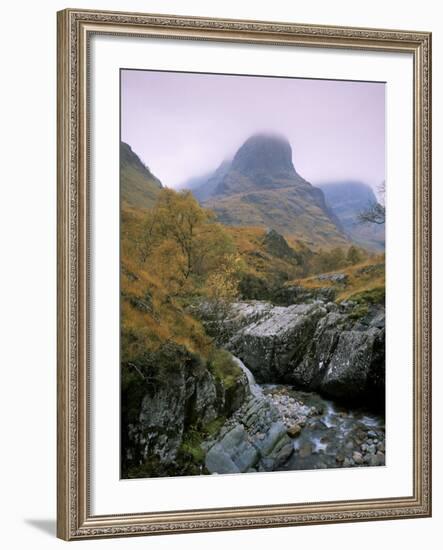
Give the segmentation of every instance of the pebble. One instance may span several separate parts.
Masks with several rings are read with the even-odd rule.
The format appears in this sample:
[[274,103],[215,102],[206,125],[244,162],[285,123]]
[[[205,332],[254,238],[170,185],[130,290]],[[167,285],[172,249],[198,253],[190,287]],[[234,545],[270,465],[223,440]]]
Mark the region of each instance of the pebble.
[[362,464],[363,462],[363,458],[361,453],[357,451],[355,451],[352,456],[352,458],[356,465],[357,464]]
[[[326,406],[313,405],[309,406],[293,397],[285,387],[277,392],[266,393],[266,398],[277,408],[277,419],[283,422],[290,437],[297,440],[296,448],[298,448],[296,454],[314,468],[369,466],[376,466],[385,464],[384,428],[378,425],[376,430],[357,418],[353,419],[353,415],[342,410],[335,413],[334,426],[328,428],[322,417],[327,411]],[[311,430],[321,443],[329,446],[313,454],[314,449],[310,436]],[[261,440],[265,437],[261,429],[256,437]],[[349,421],[353,422],[351,429],[346,431]],[[330,462],[335,459],[335,464]]]
[[299,455],[301,458],[305,458],[311,454],[312,452],[312,446],[310,443],[306,443],[300,448]]
[[293,438],[297,437],[301,432],[301,428],[300,425],[296,424],[293,424],[287,431],[288,435]]

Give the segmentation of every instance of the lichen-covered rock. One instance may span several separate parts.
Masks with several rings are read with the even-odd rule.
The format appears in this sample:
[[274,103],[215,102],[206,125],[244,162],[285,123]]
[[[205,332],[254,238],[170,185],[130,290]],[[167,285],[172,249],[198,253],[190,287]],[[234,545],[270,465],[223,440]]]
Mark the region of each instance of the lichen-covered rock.
[[318,391],[326,395],[343,400],[365,403],[382,408],[384,397],[385,363],[385,311],[382,305],[373,305],[361,316],[352,302],[339,305],[318,300],[308,303],[291,305],[286,307],[271,305],[267,302],[243,302],[234,304],[223,322],[225,346],[250,369],[259,383],[286,383],[311,391]]
[[373,359],[373,354],[374,344],[377,334],[377,329],[371,328],[366,331],[356,331],[354,330],[344,331],[339,334],[337,343],[334,351],[330,356],[327,368],[321,381],[321,388],[327,393],[336,397],[344,397],[351,392],[356,395],[360,395],[364,394],[367,388],[368,377],[371,375],[371,366]]
[[255,465],[259,457],[257,449],[248,441],[248,434],[242,424],[237,424],[234,428],[229,431],[222,439],[210,448],[206,456],[205,465],[209,472],[214,473],[226,473],[245,472]]
[[252,396],[226,423],[214,440],[203,444],[206,452],[205,466],[210,473],[229,473],[259,471],[272,471],[282,465],[289,457],[293,451],[293,446],[278,410],[266,396],[262,395],[256,397]]
[[227,346],[230,351],[241,359],[253,373],[258,382],[275,382],[285,379],[292,365],[302,360],[310,345],[310,341],[318,320],[328,312],[322,303],[302,304],[285,307],[275,306],[256,320],[245,326],[230,339]]
[[[189,426],[198,430],[219,417],[230,416],[251,395],[245,374],[240,369],[237,379],[227,387],[213,375],[199,357],[194,355],[181,346],[169,342],[158,351],[145,354],[140,360],[138,365],[133,365],[138,374],[137,385],[142,393],[139,406],[135,403],[130,406],[138,412],[131,422],[122,422],[122,434],[126,441],[125,446],[126,452],[125,461],[130,466],[142,465],[147,461],[160,461],[162,468],[175,462],[184,440]],[[129,405],[124,402],[126,410]]]
[[321,287],[309,289],[301,286],[294,285],[292,286],[287,286],[281,287],[273,291],[272,296],[272,302],[277,305],[287,306],[295,304],[307,303],[311,303],[317,300],[321,300],[327,302],[333,301],[335,298],[337,293],[335,288],[331,287]]
[[344,273],[330,273],[328,274],[322,274],[318,276],[317,277],[318,280],[323,281],[330,281],[336,283],[342,284],[345,285],[348,279],[348,275]]

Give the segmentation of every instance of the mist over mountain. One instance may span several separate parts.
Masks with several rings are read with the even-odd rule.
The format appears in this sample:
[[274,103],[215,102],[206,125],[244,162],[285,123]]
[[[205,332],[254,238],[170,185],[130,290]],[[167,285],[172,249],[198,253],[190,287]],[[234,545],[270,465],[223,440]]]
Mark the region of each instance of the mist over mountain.
[[153,175],[147,166],[145,166],[138,156],[127,143],[120,142],[120,180],[121,200],[132,206],[145,208],[149,208],[153,206],[155,202],[162,185],[159,179]]
[[358,217],[359,213],[367,209],[369,205],[377,202],[376,196],[372,188],[368,185],[359,181],[350,180],[348,181],[341,181],[327,182],[316,186],[323,191],[328,206],[339,219],[345,232],[356,242],[360,245],[378,250],[383,250],[385,246],[385,229],[384,225],[371,224],[363,224],[359,222]]
[[[350,241],[377,250],[383,250],[385,243],[384,227],[373,224],[362,224],[358,222],[358,214],[377,200],[372,188],[363,182],[352,180],[328,182],[313,186],[300,175],[294,165],[291,145],[284,136],[263,133],[253,135],[245,141],[235,154],[232,160],[225,160],[211,173],[192,178],[181,185],[181,189],[189,189],[201,204],[215,212],[219,221],[228,225],[265,227],[276,231],[283,235],[295,237],[312,246],[328,247],[335,246],[348,246]],[[127,143],[122,142],[120,150],[121,160],[120,164],[121,194],[122,201],[132,206],[150,208],[154,205],[162,185],[160,181],[140,159]]]
[[181,185],[180,188],[191,190],[196,198],[201,202],[207,199],[212,195],[213,195],[220,182],[230,169],[232,160],[224,160],[215,171],[199,177],[193,178]]
[[337,246],[349,244],[339,220],[327,205],[322,191],[312,185],[297,173],[293,163],[291,145],[285,137],[279,135],[262,133],[253,135],[239,148],[231,162],[226,161],[204,182],[192,189],[193,193],[202,204],[215,211],[219,220],[228,225],[269,227],[282,234],[295,236],[304,240],[309,244],[324,246]]

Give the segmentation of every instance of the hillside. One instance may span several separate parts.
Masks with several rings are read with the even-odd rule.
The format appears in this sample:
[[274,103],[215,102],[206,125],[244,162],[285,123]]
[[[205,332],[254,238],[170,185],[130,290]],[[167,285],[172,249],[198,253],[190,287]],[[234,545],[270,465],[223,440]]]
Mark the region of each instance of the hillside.
[[155,202],[162,185],[159,179],[155,177],[134,152],[128,144],[121,142],[120,147],[120,180],[121,198],[122,202],[132,206],[143,208],[149,208],[153,206]]
[[354,301],[360,304],[364,305],[376,303],[384,303],[385,289],[385,258],[383,254],[375,255],[355,264],[339,269],[327,273],[323,273],[292,281],[286,284],[289,286],[295,285],[312,292],[330,289],[334,291],[334,299],[338,302],[349,301]]
[[[142,209],[123,205],[121,212],[121,452],[122,474],[123,478],[193,474],[201,473],[203,454],[199,443],[220,426],[244,397],[245,387],[242,371],[225,351],[216,348],[199,320],[188,311],[188,304],[197,297],[227,291],[223,284],[229,275],[226,268],[231,256],[230,240],[208,212],[203,211],[189,193],[180,194],[163,188],[153,209]],[[190,222],[193,226],[187,236],[189,257],[183,254],[176,230],[185,231]],[[150,423],[149,456],[141,428],[145,418],[147,423],[158,422],[161,426],[158,434]],[[174,459],[172,464],[165,459],[170,455]],[[156,399],[149,401],[154,394]]]
[[292,236],[304,241],[309,246],[321,247],[348,246],[350,242],[343,232],[339,220],[327,206],[322,191],[309,183],[298,174],[292,162],[292,148],[286,138],[273,135],[259,134],[251,137],[240,147],[230,164],[225,163],[203,184],[192,191],[202,204],[215,212],[219,221],[227,225],[265,227],[273,229],[286,236]]
[[352,240],[362,246],[371,248],[377,250],[384,250],[385,242],[385,229],[384,225],[371,224],[362,224],[358,222],[358,214],[377,201],[376,197],[371,187],[363,183],[356,181],[345,181],[341,182],[332,182],[316,186],[323,191],[327,204],[339,219],[344,230]]
[[[123,478],[155,477],[251,471],[252,466],[258,470],[294,469],[286,460],[295,451],[291,441],[294,419],[283,423],[277,419],[290,417],[278,408],[270,415],[271,403],[261,397],[258,411],[253,374],[264,383],[295,383],[302,389],[356,402],[382,403],[383,316],[384,282],[384,257],[371,257],[356,247],[313,250],[294,237],[286,238],[273,229],[221,225],[210,210],[201,207],[191,192],[159,188],[153,208],[138,208],[122,203],[121,214],[121,469]],[[252,463],[226,459],[225,436],[253,404],[256,420],[244,436],[248,442],[260,430]],[[360,376],[356,394],[349,386],[347,371],[334,379],[318,372],[318,353],[324,354],[323,325],[326,319],[335,322],[333,341],[345,342],[331,349],[327,361],[343,364],[351,355],[351,376]],[[257,322],[270,324],[273,338],[254,333],[251,340],[243,336],[242,329]],[[246,318],[236,319],[237,308],[245,312]],[[333,448],[330,465],[336,467],[336,452]],[[273,443],[260,451],[263,439]],[[361,354],[369,357],[362,369]],[[317,381],[312,385],[305,373]],[[303,434],[309,437],[308,424]]]

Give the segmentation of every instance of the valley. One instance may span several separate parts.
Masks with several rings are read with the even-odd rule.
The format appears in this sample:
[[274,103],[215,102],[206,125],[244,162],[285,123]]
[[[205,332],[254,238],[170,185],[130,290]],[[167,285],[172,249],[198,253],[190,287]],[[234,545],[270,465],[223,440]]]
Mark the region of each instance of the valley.
[[358,185],[344,185],[342,199],[328,200],[328,192],[312,185],[300,176],[293,165],[291,146],[284,137],[259,134],[248,139],[233,157],[212,174],[194,179],[191,190],[174,191],[154,176],[127,144],[122,144],[121,181],[121,457],[123,478],[349,467],[380,466],[385,463],[384,411],[385,403],[385,289],[384,230],[355,230],[358,214],[373,197]]

